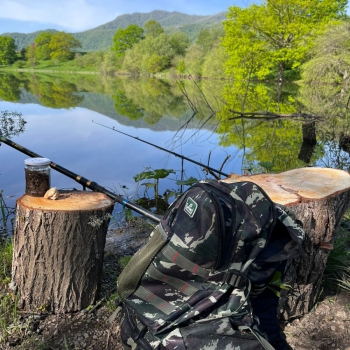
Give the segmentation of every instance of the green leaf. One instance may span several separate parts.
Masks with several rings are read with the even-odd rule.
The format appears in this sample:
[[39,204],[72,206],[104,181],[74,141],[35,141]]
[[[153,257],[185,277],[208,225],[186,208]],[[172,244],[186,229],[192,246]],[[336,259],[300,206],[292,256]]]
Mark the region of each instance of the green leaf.
[[145,171],[141,173],[136,175],[133,177],[136,183],[137,182],[146,179],[155,179],[166,178],[169,174],[174,173],[175,175],[175,171],[174,170],[162,169],[157,169],[153,171]]
[[269,283],[269,287],[272,291],[272,287],[270,286],[275,286],[281,288],[279,289],[290,290],[291,288],[292,287],[288,284],[282,282],[281,276],[282,276],[280,271],[276,271],[271,280]]
[[280,292],[279,291],[275,289],[270,286],[267,287],[279,298],[280,296]]
[[131,256],[123,256],[125,257],[121,257],[118,261],[118,262],[121,266],[125,267],[131,259],[133,257]]
[[137,182],[138,182],[145,179],[150,179],[154,178],[154,172],[152,171],[146,171],[139,174],[137,174],[133,177],[136,183]]
[[153,182],[154,183],[146,182],[144,183],[142,183],[141,186],[146,186],[144,187],[150,188],[154,187],[157,185]]
[[175,174],[175,171],[171,169],[172,170],[162,169],[156,169],[154,172],[155,175],[154,176],[155,179],[164,178],[165,178],[170,174],[172,173]]
[[186,185],[191,186],[199,181],[197,180],[199,179],[193,178],[195,177],[191,177],[186,180],[180,180],[176,181],[176,185]]

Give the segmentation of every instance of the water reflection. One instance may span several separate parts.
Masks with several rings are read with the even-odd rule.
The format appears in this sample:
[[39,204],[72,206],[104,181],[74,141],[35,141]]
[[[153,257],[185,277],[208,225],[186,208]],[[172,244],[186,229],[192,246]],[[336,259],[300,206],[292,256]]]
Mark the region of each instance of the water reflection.
[[152,79],[115,78],[97,75],[64,75],[36,74],[32,75],[17,73],[15,74],[0,74],[0,98],[6,101],[25,103],[37,103],[47,107],[60,109],[65,108],[84,107],[115,119],[119,124],[154,130],[167,130],[178,131],[173,137],[173,149],[180,147],[191,139],[184,139],[181,132],[187,128],[194,130],[191,137],[195,137],[196,132],[199,128],[220,134],[219,146],[225,147],[234,146],[242,152],[241,172],[253,173],[269,171],[282,171],[307,165],[311,166],[324,164],[347,169],[349,165],[346,147],[339,148],[339,139],[346,140],[349,134],[348,97],[343,89],[333,86],[321,86],[316,89],[309,86],[290,84],[277,93],[276,86],[243,82],[227,82],[211,80],[201,82]]

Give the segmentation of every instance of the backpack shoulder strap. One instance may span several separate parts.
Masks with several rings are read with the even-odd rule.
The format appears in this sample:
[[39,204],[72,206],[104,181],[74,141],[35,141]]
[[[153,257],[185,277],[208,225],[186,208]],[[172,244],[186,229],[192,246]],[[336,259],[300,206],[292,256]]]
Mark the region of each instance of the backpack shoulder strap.
[[132,258],[126,266],[120,275],[118,281],[118,293],[121,300],[125,301],[127,297],[131,295],[137,288],[140,280],[148,268],[151,262],[156,255],[164,246],[167,242],[168,238],[161,225],[159,223],[156,227],[152,233],[149,242],[138,251]]

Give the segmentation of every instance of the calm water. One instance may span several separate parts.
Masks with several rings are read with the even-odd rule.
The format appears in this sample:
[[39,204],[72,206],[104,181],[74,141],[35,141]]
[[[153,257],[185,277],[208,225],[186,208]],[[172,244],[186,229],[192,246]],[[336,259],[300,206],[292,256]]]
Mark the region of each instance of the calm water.
[[[211,151],[210,167],[219,168],[228,153],[237,156],[226,163],[223,172],[240,172],[241,168],[240,151],[235,147],[218,147],[218,137],[209,125],[199,131],[195,122],[189,125],[186,130],[176,133],[191,115],[192,111],[185,100],[181,98],[177,101],[181,106],[173,106],[173,113],[163,105],[164,115],[156,115],[157,108],[162,111],[160,93],[154,90],[155,96],[149,103],[154,103],[153,111],[142,111],[142,107],[138,107],[144,115],[136,120],[118,113],[114,107],[114,99],[105,93],[67,91],[59,96],[53,94],[60,89],[59,81],[52,84],[50,88],[52,107],[43,105],[48,99],[48,94],[31,89],[23,77],[25,84],[17,82],[19,90],[18,100],[13,102],[5,101],[6,95],[0,102],[0,111],[14,111],[22,113],[27,123],[24,132],[10,139],[60,165],[124,196],[131,197],[143,196],[145,188],[134,181],[133,176],[149,168],[154,169],[166,168],[177,172],[166,179],[160,179],[160,195],[166,190],[179,190],[174,180],[180,180],[182,167],[181,159],[141,142],[100,126],[96,123],[103,124],[186,156],[199,162],[207,163],[208,156]],[[4,196],[9,206],[13,206],[16,199],[24,193],[25,184],[24,177],[24,160],[29,157],[3,143],[0,149],[0,189],[4,190]],[[51,185],[59,188],[82,188],[80,184],[51,169]],[[185,160],[183,178],[194,177],[199,179],[206,175],[199,167]],[[69,106],[69,102],[78,101],[77,106]],[[128,112],[125,100],[123,108]],[[117,90],[120,96],[122,90]],[[61,101],[64,108],[59,106]],[[55,107],[55,101],[59,101]],[[151,195],[153,190],[149,189]],[[76,96],[76,101],[72,96]]]
[[[143,80],[122,79],[94,76],[88,77],[72,75],[64,78],[46,75],[16,75],[0,74],[0,110],[21,112],[27,123],[24,132],[10,139],[60,165],[126,197],[133,198],[142,197],[146,187],[135,182],[133,176],[148,169],[171,169],[177,172],[166,179],[160,179],[160,194],[167,190],[179,191],[179,187],[174,181],[191,177],[200,179],[206,176],[200,167],[185,160],[183,169],[181,159],[160,150],[96,124],[102,124],[176,152],[206,165],[210,154],[210,166],[219,169],[226,157],[231,156],[221,170],[226,173],[234,172],[239,174],[271,170],[280,171],[308,165],[317,166],[348,167],[348,154],[338,147],[337,135],[346,129],[343,125],[335,130],[332,122],[317,128],[317,144],[312,146],[310,157],[301,156],[302,142],[302,125],[300,121],[281,120],[271,121],[244,119],[227,120],[227,111],[222,113],[224,91],[222,86],[209,85],[201,90],[191,81],[180,87],[176,81],[165,82],[153,79]],[[0,150],[0,187],[9,206],[14,206],[15,200],[24,193],[24,160],[29,157],[2,143]],[[51,185],[60,188],[82,188],[78,183],[52,170]],[[212,108],[216,113],[215,117],[209,118],[212,113]],[[149,189],[149,196],[154,191]],[[194,110],[198,113],[193,117]]]

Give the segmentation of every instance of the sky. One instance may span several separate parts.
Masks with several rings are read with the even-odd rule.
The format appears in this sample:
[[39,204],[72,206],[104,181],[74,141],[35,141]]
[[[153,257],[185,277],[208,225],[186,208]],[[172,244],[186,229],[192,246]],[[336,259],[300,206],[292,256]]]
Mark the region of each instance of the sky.
[[212,15],[223,11],[227,11],[229,6],[236,5],[245,7],[254,0],[157,0],[45,0],[0,0],[0,34],[8,32],[31,33],[38,30],[53,29],[73,33],[88,30],[111,21],[120,15],[138,12],[145,13],[155,10],[177,11],[193,15]]

